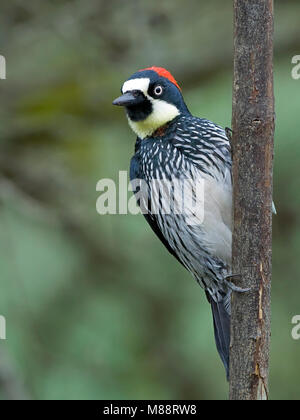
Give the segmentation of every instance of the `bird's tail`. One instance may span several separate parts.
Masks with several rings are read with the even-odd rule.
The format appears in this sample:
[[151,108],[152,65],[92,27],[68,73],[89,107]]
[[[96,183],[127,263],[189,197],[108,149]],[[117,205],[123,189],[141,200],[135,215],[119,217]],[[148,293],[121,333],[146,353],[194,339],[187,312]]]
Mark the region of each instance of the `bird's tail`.
[[225,368],[226,372],[227,380],[229,380],[229,357],[230,335],[230,299],[231,291],[219,302],[215,302],[210,296],[210,302],[212,310],[214,326],[214,330],[215,340],[218,352],[221,358]]

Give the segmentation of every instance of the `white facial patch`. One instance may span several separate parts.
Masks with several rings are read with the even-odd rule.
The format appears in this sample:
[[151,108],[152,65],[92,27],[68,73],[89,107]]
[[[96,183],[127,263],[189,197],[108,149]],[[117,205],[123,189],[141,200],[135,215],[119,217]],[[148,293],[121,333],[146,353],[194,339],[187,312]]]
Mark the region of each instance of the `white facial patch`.
[[163,100],[153,98],[147,93],[149,88],[150,80],[149,78],[138,78],[136,79],[132,79],[125,82],[122,88],[122,92],[123,94],[129,91],[136,90],[140,90],[147,98],[152,104],[152,111],[150,115],[144,120],[140,121],[132,121],[128,116],[128,121],[130,126],[135,133],[142,139],[154,133],[158,128],[163,126],[170,121],[180,114],[180,113],[176,106],[169,103]]
[[127,81],[123,84],[122,91],[123,94],[129,91],[138,90],[142,91],[145,95],[146,96],[147,96],[148,88],[149,88],[150,80],[149,78],[139,78],[135,79],[132,79]]
[[144,120],[135,122],[128,118],[129,125],[136,134],[142,139],[154,133],[158,128],[163,126],[172,120],[181,113],[177,108],[177,107],[162,100],[150,98],[149,99],[152,103],[153,108],[151,114]]

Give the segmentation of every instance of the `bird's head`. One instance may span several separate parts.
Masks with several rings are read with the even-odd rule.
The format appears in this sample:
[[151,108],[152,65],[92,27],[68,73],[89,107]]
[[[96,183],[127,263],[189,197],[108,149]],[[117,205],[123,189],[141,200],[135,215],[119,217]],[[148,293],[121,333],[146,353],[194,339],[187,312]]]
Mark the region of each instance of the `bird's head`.
[[188,113],[188,110],[184,102],[179,85],[171,74],[163,68],[157,67],[150,67],[139,71],[133,74],[123,85],[121,90],[122,95],[113,101],[113,105],[125,106],[129,124],[135,133],[142,139],[153,134],[156,130],[165,125],[182,113]]

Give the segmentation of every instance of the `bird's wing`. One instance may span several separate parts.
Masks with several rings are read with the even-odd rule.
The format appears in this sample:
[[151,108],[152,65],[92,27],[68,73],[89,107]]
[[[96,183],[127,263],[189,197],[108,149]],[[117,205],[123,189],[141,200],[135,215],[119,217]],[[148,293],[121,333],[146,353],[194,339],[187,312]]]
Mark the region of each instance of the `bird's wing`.
[[199,229],[199,239],[211,255],[220,259],[230,265],[231,259],[232,202],[231,158],[230,144],[223,129],[207,120],[192,117],[183,119],[179,123],[172,144],[180,150],[185,160],[189,162],[195,183],[200,179],[204,180],[204,219]]
[[193,164],[203,172],[218,179],[221,175],[226,176],[228,169],[231,173],[231,148],[230,143],[223,128],[207,120],[191,116],[189,117],[182,117],[178,123],[175,135],[172,141],[173,145],[177,147]]
[[[168,242],[162,233],[158,224],[156,216],[149,211],[149,212],[143,214],[146,220],[153,231],[160,240],[171,254],[183,265],[182,261],[181,261],[176,253],[170,246]],[[139,163],[135,155],[131,160],[130,167],[130,177],[131,181],[135,180],[139,180],[141,179],[141,175],[139,171]],[[139,207],[141,203],[139,202],[140,198],[138,197],[137,196],[137,200]],[[137,192],[137,190],[135,187],[135,192]]]
[[146,220],[150,226],[153,231],[164,245],[171,254],[172,255],[184,266],[184,265],[180,259],[179,258],[177,254],[170,246],[168,242],[163,235],[158,225],[156,217],[148,213],[149,214],[144,214],[144,216]]

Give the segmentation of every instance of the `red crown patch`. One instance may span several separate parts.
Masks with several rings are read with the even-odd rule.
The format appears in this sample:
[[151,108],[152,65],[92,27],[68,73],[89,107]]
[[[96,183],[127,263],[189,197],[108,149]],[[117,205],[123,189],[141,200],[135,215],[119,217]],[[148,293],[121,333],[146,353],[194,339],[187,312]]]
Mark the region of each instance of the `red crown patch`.
[[151,70],[156,72],[159,76],[167,78],[169,81],[176,85],[179,90],[181,90],[181,89],[177,82],[170,72],[165,69],[161,67],[157,67],[153,66],[152,67],[146,68],[139,70],[140,71]]

